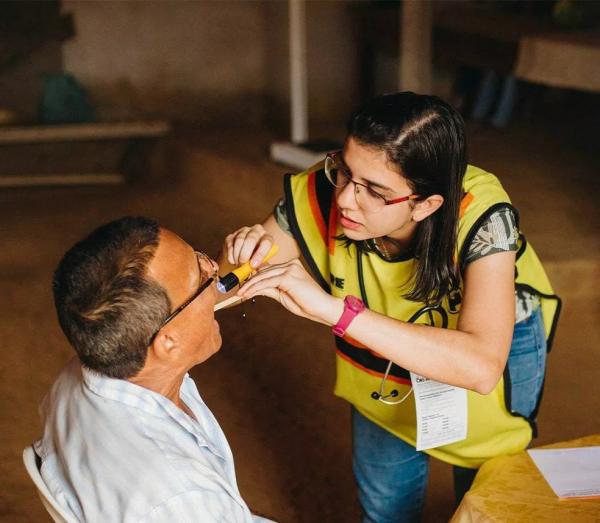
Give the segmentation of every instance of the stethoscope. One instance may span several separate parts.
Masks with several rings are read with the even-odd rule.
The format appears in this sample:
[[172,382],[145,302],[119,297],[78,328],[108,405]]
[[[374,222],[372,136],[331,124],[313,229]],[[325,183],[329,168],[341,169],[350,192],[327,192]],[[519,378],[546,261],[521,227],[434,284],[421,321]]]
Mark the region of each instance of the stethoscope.
[[[384,393],[385,384],[392,366],[394,363],[389,359],[387,367],[379,387],[379,391],[373,391],[371,394],[371,398],[382,402],[387,405],[396,405],[405,401],[413,391],[413,387],[411,386],[408,392],[400,399],[389,399],[398,397],[398,392],[395,388],[387,394]],[[434,305],[424,306],[412,315],[408,322],[409,323],[415,323],[424,313],[429,313],[430,319],[430,323],[425,325],[434,326],[435,324],[433,317],[433,313],[439,314],[442,322],[442,328],[447,328],[448,322],[448,315],[444,308],[440,304]]]
[[[408,392],[401,399],[389,399],[398,397],[398,392],[395,388],[388,394],[384,393],[385,384],[394,362],[390,360],[389,361],[378,391],[371,392],[371,398],[388,405],[396,405],[405,401],[413,391],[412,385]],[[439,303],[434,305],[426,305],[414,313],[407,322],[414,323],[425,313],[429,313],[430,319],[429,326],[435,326],[435,322],[433,317],[433,313],[438,313],[441,319],[442,328],[447,328],[448,322],[448,316],[446,311]],[[362,260],[362,250],[358,248],[357,257],[357,264],[359,285],[362,299],[366,306],[369,307],[366,291],[364,284]]]

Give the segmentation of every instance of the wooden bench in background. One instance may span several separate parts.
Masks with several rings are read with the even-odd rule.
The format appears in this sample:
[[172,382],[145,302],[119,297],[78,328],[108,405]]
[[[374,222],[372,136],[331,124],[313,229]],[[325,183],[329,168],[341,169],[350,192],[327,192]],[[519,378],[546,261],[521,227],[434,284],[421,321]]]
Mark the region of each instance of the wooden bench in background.
[[108,184],[121,183],[132,177],[150,175],[151,157],[155,152],[159,140],[169,134],[171,127],[165,120],[95,123],[41,126],[0,127],[0,187],[51,185]]

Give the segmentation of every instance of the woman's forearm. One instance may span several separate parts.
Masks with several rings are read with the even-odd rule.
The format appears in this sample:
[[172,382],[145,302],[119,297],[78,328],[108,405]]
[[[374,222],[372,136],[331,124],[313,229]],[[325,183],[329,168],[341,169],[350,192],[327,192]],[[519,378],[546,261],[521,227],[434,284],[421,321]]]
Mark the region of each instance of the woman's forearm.
[[[394,319],[367,309],[354,319],[347,330],[349,336],[384,358],[389,359],[401,367],[434,380],[469,389],[486,395],[494,388],[501,376],[505,361],[506,348],[502,346],[482,348],[483,344],[506,343],[505,341],[496,342],[492,339],[483,339],[479,334],[422,325],[416,325]],[[326,325],[334,325],[342,314],[343,308],[343,299],[331,297],[327,305],[321,308],[320,317]]]
[[[358,315],[347,330],[348,335],[377,353],[406,369],[435,380],[486,394],[492,391],[502,375],[510,347],[514,325],[515,302],[514,293],[514,251],[491,255],[471,263],[465,271],[460,315],[456,329],[446,329],[408,323],[368,310]],[[332,325],[337,322],[343,310],[343,300],[330,296],[328,300],[318,303],[319,312],[312,315],[322,318],[326,324]]]

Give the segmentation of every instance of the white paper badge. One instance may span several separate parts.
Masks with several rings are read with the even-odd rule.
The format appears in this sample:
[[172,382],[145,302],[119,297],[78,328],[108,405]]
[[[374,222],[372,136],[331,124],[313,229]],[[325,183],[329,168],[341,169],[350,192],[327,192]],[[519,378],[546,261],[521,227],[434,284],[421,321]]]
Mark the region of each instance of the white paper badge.
[[410,374],[415,398],[417,425],[417,436],[416,449],[419,451],[452,443],[465,439],[467,435],[467,393],[465,389],[437,382],[411,372]]

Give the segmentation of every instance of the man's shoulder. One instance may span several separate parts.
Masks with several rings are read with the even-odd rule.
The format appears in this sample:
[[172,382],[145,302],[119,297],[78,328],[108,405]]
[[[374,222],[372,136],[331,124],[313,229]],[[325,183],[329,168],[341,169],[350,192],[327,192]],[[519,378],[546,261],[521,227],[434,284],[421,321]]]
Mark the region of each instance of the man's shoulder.
[[[177,510],[190,502],[192,498],[203,498],[208,503],[228,506],[229,501],[221,496],[238,498],[237,489],[231,485],[225,472],[230,454],[214,450],[221,450],[211,437],[212,431],[207,432],[168,402],[124,380],[116,380],[91,373],[76,360],[70,362],[57,378],[43,405],[45,412],[44,436],[36,446],[44,462],[43,477],[48,485],[54,485],[56,492],[66,492],[71,499],[84,499],[85,510],[100,514],[103,508],[94,495],[78,495],[101,488],[103,499],[110,499],[116,514],[135,513],[138,517],[152,506],[157,507],[165,503],[164,511]],[[192,379],[186,379],[183,387],[186,393],[201,401]],[[134,481],[137,495],[127,500]],[[192,504],[203,505],[199,499]],[[172,499],[175,509],[168,503]]]

